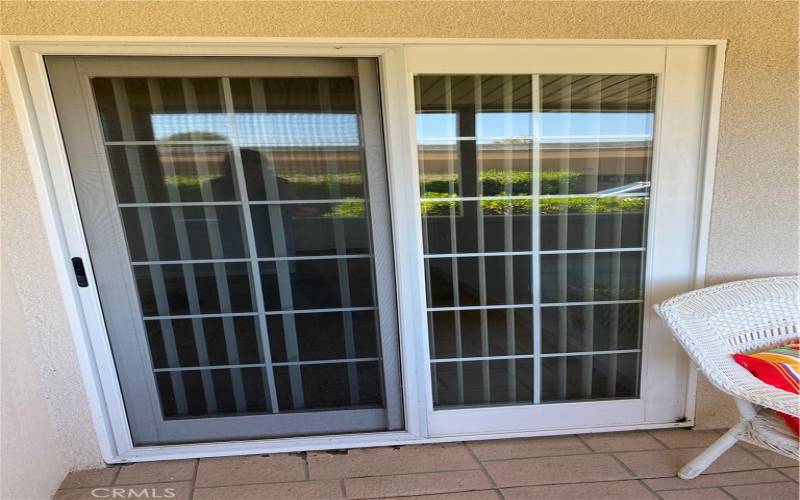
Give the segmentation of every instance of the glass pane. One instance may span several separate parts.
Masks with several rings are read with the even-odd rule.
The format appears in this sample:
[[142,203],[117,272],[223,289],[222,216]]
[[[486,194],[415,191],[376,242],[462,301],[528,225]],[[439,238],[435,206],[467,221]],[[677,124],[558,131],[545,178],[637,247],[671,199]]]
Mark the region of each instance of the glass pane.
[[[382,379],[375,295],[366,172],[355,78],[93,78],[92,83],[106,144],[109,165],[138,290],[153,367],[165,418],[240,413],[382,405]],[[267,338],[274,367],[268,366],[263,350]],[[311,309],[327,309],[331,312],[294,314]],[[279,408],[269,408],[274,397],[280,402]],[[275,383],[266,375],[272,369]]]
[[[221,263],[217,264],[178,264],[133,266],[143,314],[149,316],[228,313],[233,312],[253,312],[255,308],[251,291],[249,264],[243,263]],[[228,292],[221,295],[222,290]]]
[[542,199],[540,220],[541,242],[542,250],[590,249],[615,248],[636,248],[645,246],[646,233],[647,197],[630,198],[609,197],[611,198],[594,198],[588,201],[576,198],[569,198],[567,203],[557,199]]
[[270,402],[266,395],[266,376],[263,368],[234,368],[232,369],[194,370],[175,372],[162,371],[155,373],[156,382],[162,410],[165,418],[170,419],[191,416],[207,416],[211,407],[215,414],[222,416],[240,413],[262,413],[270,410]]
[[249,79],[231,79],[236,122],[249,197],[253,200],[307,200],[361,198],[365,196],[364,162],[355,97],[355,84],[351,78],[253,78]]
[[368,254],[370,249],[368,221],[366,215],[366,202],[356,199],[337,203],[256,205],[251,207],[255,240],[259,257],[271,257],[331,255]]
[[[520,355],[533,353],[533,331],[532,308],[447,311],[435,311],[429,313],[431,347],[431,359],[438,359],[486,356]],[[481,325],[484,321],[486,325],[487,336],[483,339]]]
[[431,370],[434,392],[434,409],[443,409],[451,407],[501,405],[502,404],[531,404],[533,400],[533,364],[531,359],[432,363]]
[[211,259],[227,259],[248,257],[243,238],[243,225],[240,206],[201,206],[141,207],[124,207],[120,209],[127,239],[130,255],[133,261]]
[[636,252],[578,253],[541,256],[541,294],[543,303],[562,302],[637,300],[642,299],[642,272],[643,256],[641,251]]
[[628,353],[624,354],[612,354],[557,357],[547,357],[542,359],[542,402],[555,402],[594,399],[630,398],[638,396],[639,382],[639,353]]
[[155,369],[170,368],[208,366],[235,364],[263,364],[255,317],[249,316],[228,317],[218,317],[197,319],[149,320],[145,322],[153,365]]
[[560,174],[566,176],[558,183],[542,183],[542,194],[621,193],[644,195],[648,194],[651,167],[656,79],[655,75],[541,75],[540,79],[542,103],[540,148],[542,176]]
[[231,149],[227,146],[171,145],[157,146],[107,146],[106,150],[119,203],[160,203],[173,201],[188,202],[211,201],[234,201],[238,199],[233,172]]
[[275,367],[275,378],[280,408],[290,411],[304,409],[330,409],[356,407],[377,407],[382,405],[380,364],[376,362],[355,362],[353,363],[341,363],[301,365],[299,369],[302,380],[302,397],[304,402],[302,406],[298,406],[292,392],[292,385],[290,371],[291,367]]
[[[355,311],[351,312],[319,313],[273,315],[267,317],[267,321],[273,362],[314,361],[332,359],[372,358],[379,356],[376,316],[375,311]],[[286,352],[292,348],[296,351],[291,357]],[[295,333],[293,337],[285,333],[293,329]]]
[[356,259],[332,259],[270,262],[261,263],[261,278],[266,307],[267,311],[285,311],[305,309],[320,309],[350,307],[369,307],[374,305],[372,276],[371,271],[371,259],[365,258]]
[[[416,120],[424,252],[429,313],[428,328],[433,359],[531,354],[534,331],[540,335],[542,357],[531,363],[551,363],[548,354],[640,349],[642,295],[652,157],[656,75],[419,75],[415,77]],[[435,389],[446,391],[435,397],[449,398],[447,405],[489,404],[486,367],[476,360],[473,365],[454,363],[449,368],[437,362],[432,366]],[[531,280],[538,275],[541,326],[524,309],[465,310],[461,308],[533,303]],[[581,398],[608,397],[591,388],[592,376],[603,380],[602,360],[579,375],[589,382],[589,392]],[[639,361],[632,366],[633,392],[614,388],[612,397],[635,397]],[[560,371],[558,384],[567,384],[567,371]],[[544,387],[540,387],[534,402],[544,401]],[[438,254],[457,255],[449,258],[432,258]]]
[[541,318],[542,353],[557,353],[638,349],[640,345],[639,333],[641,329],[641,314],[642,304],[601,304],[586,306],[542,307]]
[[480,201],[454,201],[443,199],[422,202],[424,249],[426,254],[455,253],[475,253],[479,252],[526,251],[531,251],[531,199],[517,199],[487,198]]
[[484,257],[433,258],[426,259],[428,269],[426,276],[429,288],[429,307],[475,306],[486,305],[531,304],[531,256],[490,256]]
[[106,141],[183,141],[187,140],[210,141],[226,141],[230,135],[227,116],[224,112],[224,102],[220,80],[216,78],[92,78],[92,84]]

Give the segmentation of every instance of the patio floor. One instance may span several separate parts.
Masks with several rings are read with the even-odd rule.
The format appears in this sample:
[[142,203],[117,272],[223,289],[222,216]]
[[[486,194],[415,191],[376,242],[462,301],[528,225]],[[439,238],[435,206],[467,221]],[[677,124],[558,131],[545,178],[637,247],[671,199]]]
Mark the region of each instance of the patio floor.
[[780,455],[741,443],[724,454],[704,475],[690,482],[675,478],[676,470],[719,436],[721,431],[662,430],[602,434],[345,450],[131,464],[68,474],[54,498],[59,499],[128,498],[165,498],[202,500],[414,497],[460,499],[603,499],[743,499],[774,500],[798,498],[798,464]]

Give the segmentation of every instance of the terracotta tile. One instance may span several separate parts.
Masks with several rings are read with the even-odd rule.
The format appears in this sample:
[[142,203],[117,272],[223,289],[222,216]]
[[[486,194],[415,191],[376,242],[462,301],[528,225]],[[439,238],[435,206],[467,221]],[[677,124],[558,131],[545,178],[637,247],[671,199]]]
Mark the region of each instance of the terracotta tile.
[[455,471],[389,476],[366,477],[349,479],[345,479],[345,487],[348,498],[375,498],[397,496],[420,495],[490,489],[492,485],[481,470],[468,470],[466,471]]
[[[686,449],[675,449],[619,453],[615,455],[638,477],[668,477],[676,475],[679,469],[699,454],[705,448],[690,448]],[[706,473],[711,474],[715,473],[759,469],[766,468],[757,459],[744,450],[734,447],[727,451],[708,468]]]
[[648,487],[656,491],[714,487],[744,484],[766,483],[783,481],[782,477],[777,471],[770,469],[761,469],[748,471],[711,474],[704,474],[692,480],[684,480],[677,477],[672,477],[649,479],[644,480]]
[[771,467],[791,467],[800,465],[798,461],[771,451],[762,449],[763,450],[754,452],[752,453]]
[[59,488],[80,488],[100,486],[111,485],[117,472],[118,467],[108,467],[101,469],[95,469],[70,472],[62,482]]
[[76,489],[58,490],[52,500],[96,500],[100,498],[169,498],[173,500],[187,500],[191,499],[192,486],[191,482],[181,482],[177,483],[163,483],[128,485],[118,485]]
[[339,481],[300,481],[294,482],[229,486],[206,488],[195,488],[193,500],[244,500],[291,499],[319,499],[342,498],[341,485]]
[[690,489],[667,491],[658,492],[663,500],[730,500],[730,496],[720,489],[718,488],[705,488],[701,489]]
[[189,480],[193,479],[197,462],[196,460],[176,460],[172,461],[144,462],[125,465],[121,466],[119,474],[114,485],[153,483],[160,482]]
[[558,499],[581,500],[600,500],[605,499],[612,500],[623,499],[628,500],[653,499],[657,498],[637,481],[610,481],[604,482],[555,485],[531,486],[502,489],[503,497],[508,500],[544,499],[549,500]]
[[481,461],[514,458],[528,458],[532,457],[566,455],[591,453],[590,449],[585,446],[577,437],[571,436],[523,438],[486,441],[467,442],[467,445]]
[[800,477],[800,467],[785,467],[778,470],[791,479],[797,482]]
[[480,468],[478,463],[463,444],[431,444],[409,446],[356,449],[351,449],[344,455],[325,452],[313,452],[308,454],[308,459],[311,479],[331,479],[429,472],[473,469]]
[[684,428],[676,429],[664,429],[649,431],[651,435],[661,442],[669,448],[688,448],[705,447],[710,445],[717,440],[720,436],[717,432],[709,430],[707,431],[701,431]]
[[272,454],[274,455],[213,458],[199,460],[196,484],[199,487],[222,486],[253,483],[273,483],[305,480],[305,461],[301,456],[286,454]]
[[800,494],[797,483],[786,481],[788,482],[756,485],[750,485],[732,486],[723,488],[729,493],[739,500],[762,500],[766,499],[773,500],[796,500]]
[[603,453],[623,451],[636,451],[658,449],[664,448],[664,446],[646,432],[640,431],[635,431],[631,432],[621,432],[603,433],[582,435],[581,437],[594,451]]
[[390,498],[394,498],[408,500],[498,500],[501,498],[495,490],[481,490],[479,491],[472,491],[451,493],[415,496],[389,497]]
[[486,462],[485,467],[498,486],[503,487],[548,484],[588,482],[605,480],[630,479],[630,474],[609,455],[599,454],[592,455],[579,455],[522,459]]

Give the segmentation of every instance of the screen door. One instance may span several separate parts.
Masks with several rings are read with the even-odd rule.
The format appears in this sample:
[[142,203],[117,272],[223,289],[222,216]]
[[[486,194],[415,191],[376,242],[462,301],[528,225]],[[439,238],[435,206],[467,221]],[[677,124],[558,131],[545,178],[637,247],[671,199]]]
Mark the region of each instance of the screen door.
[[88,244],[98,291],[135,445],[387,430],[403,428],[392,251],[376,62],[365,59],[47,57],[46,61]]

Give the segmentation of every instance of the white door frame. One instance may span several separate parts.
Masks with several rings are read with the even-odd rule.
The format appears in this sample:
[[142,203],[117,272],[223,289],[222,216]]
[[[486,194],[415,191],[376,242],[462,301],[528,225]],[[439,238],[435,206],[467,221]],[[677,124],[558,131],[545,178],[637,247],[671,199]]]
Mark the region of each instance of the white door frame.
[[[691,171],[691,186],[677,185],[686,209],[677,216],[690,225],[687,238],[674,260],[683,264],[679,273],[671,269],[654,270],[647,293],[649,304],[704,284],[705,266],[726,41],[718,40],[632,40],[330,39],[73,37],[5,36],[2,40],[2,62],[11,92],[71,328],[103,458],[108,463],[320,449],[348,448],[394,444],[684,426],[693,426],[696,370],[688,369],[685,391],[680,394],[686,420],[681,422],[660,418],[586,426],[571,424],[554,429],[497,429],[476,435],[445,433],[429,428],[429,387],[426,324],[424,312],[424,279],[421,266],[413,273],[421,247],[417,178],[413,100],[410,65],[425,61],[414,53],[445,51],[454,64],[467,63],[480,51],[496,62],[479,70],[484,73],[501,71],[509,61],[523,57],[551,61],[553,72],[586,71],[593,62],[619,60],[621,65],[602,66],[601,72],[624,72],[625,58],[613,58],[614,51],[623,50],[630,54],[662,54],[661,65],[681,64],[680,51],[703,50],[708,54],[706,67],[686,70],[703,72],[706,84],[701,96],[691,95],[692,103],[702,108],[696,128],[678,127],[685,137],[675,137],[683,146],[680,151],[657,150],[653,175],[660,165],[678,163]],[[391,208],[394,227],[400,338],[406,431],[148,447],[133,447],[96,289],[75,287],[69,258],[79,256],[89,263],[88,252],[43,59],[44,55],[206,55],[378,57],[380,62]],[[686,358],[673,343],[670,360],[688,366]],[[567,58],[546,57],[556,48],[567,53]],[[662,120],[681,120],[681,115],[662,113]],[[658,346],[670,348],[663,333]],[[683,91],[678,87],[662,89],[660,93]],[[686,160],[685,151],[693,151],[691,162]]]

